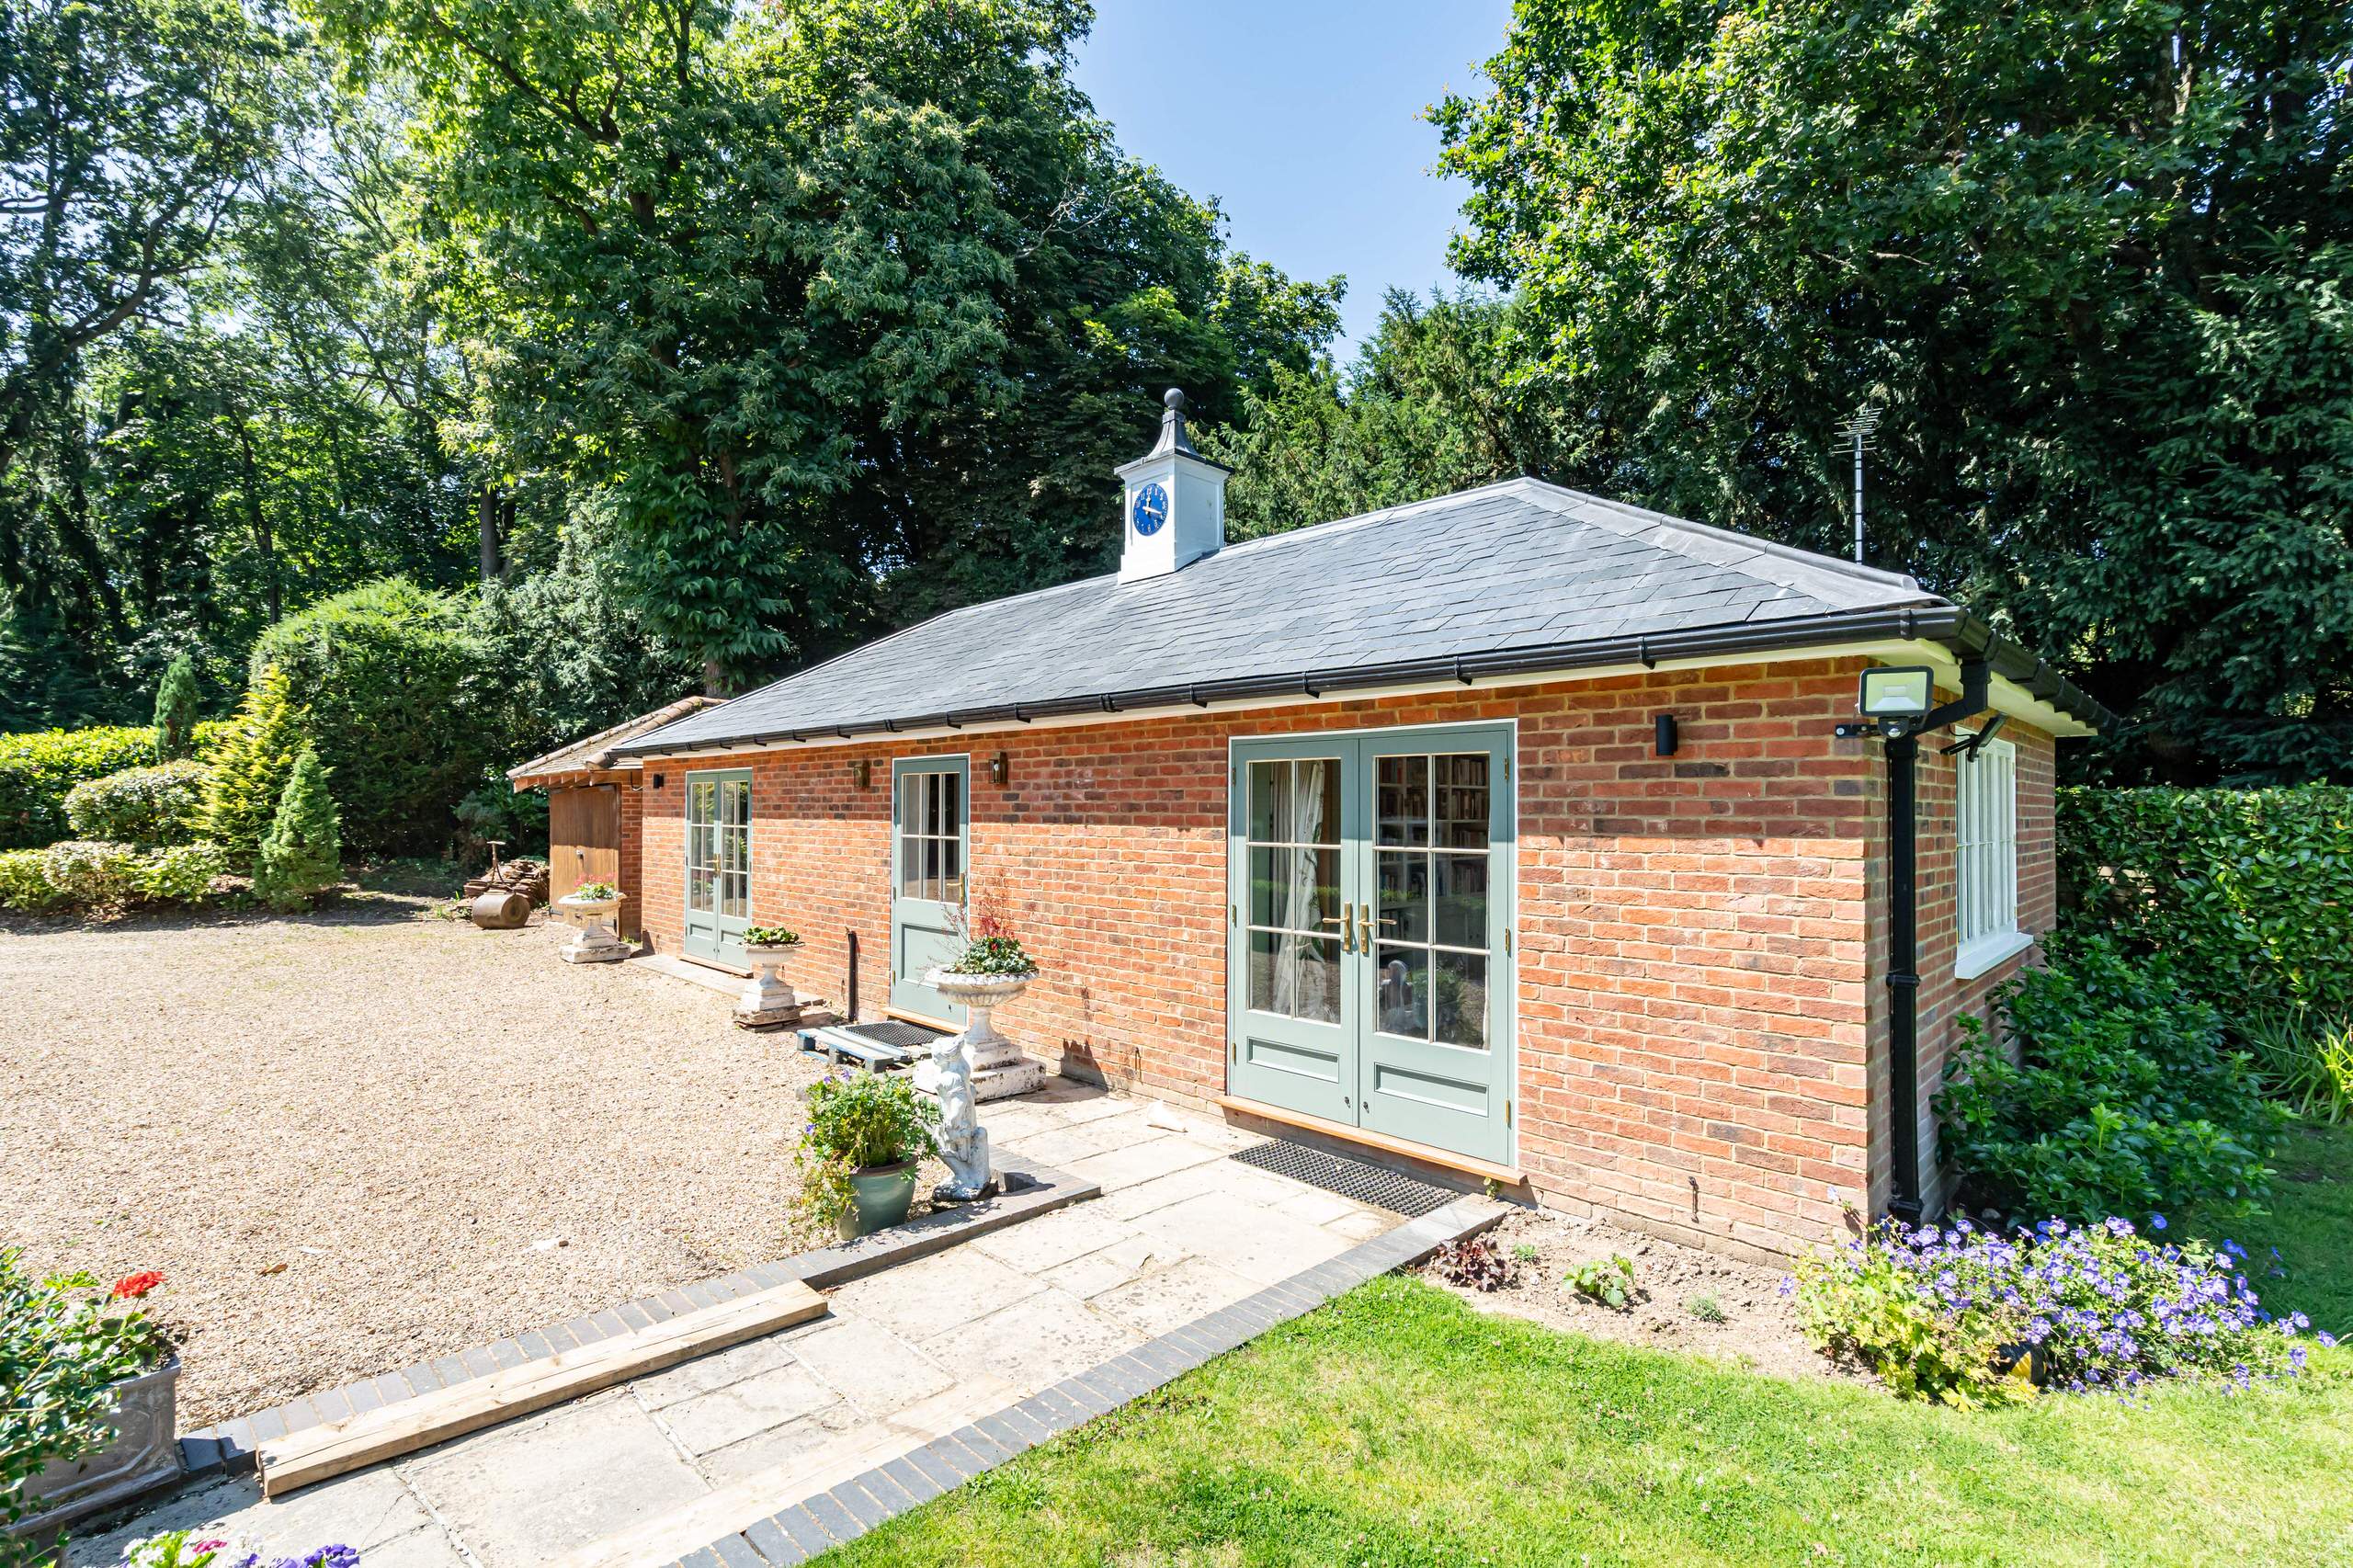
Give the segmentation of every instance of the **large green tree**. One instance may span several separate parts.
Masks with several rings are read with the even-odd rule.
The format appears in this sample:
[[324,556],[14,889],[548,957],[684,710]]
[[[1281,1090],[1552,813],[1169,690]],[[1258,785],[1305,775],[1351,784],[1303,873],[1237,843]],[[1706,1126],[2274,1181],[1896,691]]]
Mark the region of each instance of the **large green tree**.
[[1227,411],[1243,379],[1306,355],[1333,331],[1332,290],[1300,287],[1222,252],[1216,214],[1123,157],[1068,78],[1069,52],[1089,13],[1070,0],[787,0],[754,8],[686,0],[316,0],[321,21],[366,80],[411,83],[434,188],[426,224],[441,312],[482,376],[472,421],[494,463],[507,472],[555,472],[603,500],[651,629],[698,658],[713,690],[945,602],[1061,578],[1106,560],[1113,540],[1105,470],[1148,435],[1156,387],[1178,381],[1212,411]]
[[1688,514],[1836,551],[1847,534],[1847,465],[1835,431],[1867,399],[1885,410],[1870,511],[1874,555],[1981,608],[2131,718],[2133,744],[2112,766],[2186,777],[2343,774],[2353,768],[2353,200],[2347,165],[2353,10],[2329,0],[2117,1],[1988,6],[1967,0],[1522,1],[1488,93],[1439,105],[1445,167],[1471,183],[1458,267],[1515,292],[1521,382],[1574,417],[1561,472]]

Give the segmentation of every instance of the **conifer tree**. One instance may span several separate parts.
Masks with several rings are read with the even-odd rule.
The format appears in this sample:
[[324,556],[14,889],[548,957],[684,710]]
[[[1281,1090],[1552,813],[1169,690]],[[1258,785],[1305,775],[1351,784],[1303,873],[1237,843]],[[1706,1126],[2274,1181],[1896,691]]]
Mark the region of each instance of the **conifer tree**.
[[157,692],[154,711],[155,743],[158,761],[169,761],[190,756],[194,748],[194,733],[199,716],[198,693],[193,662],[187,654],[175,657],[165,673]]
[[341,880],[339,821],[335,804],[327,788],[327,770],[320,762],[314,747],[304,744],[288,778],[273,820],[261,843],[255,882],[256,893],[276,909],[305,908],[320,894]]
[[299,752],[304,748],[301,712],[292,700],[290,682],[275,665],[266,667],[249,688],[229,734],[218,753],[207,783],[203,811],[204,836],[223,846],[233,865],[244,869],[254,865],[263,836],[270,828]]

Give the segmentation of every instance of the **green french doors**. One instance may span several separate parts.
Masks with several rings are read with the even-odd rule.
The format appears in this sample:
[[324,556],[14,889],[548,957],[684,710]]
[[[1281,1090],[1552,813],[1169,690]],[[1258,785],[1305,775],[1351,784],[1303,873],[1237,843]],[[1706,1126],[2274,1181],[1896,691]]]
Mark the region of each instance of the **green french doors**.
[[961,953],[956,928],[965,898],[968,855],[966,808],[969,796],[969,761],[964,756],[900,758],[893,761],[893,792],[891,1005],[899,1010],[961,1025],[965,1013],[921,981],[927,969],[950,962]]
[[1230,1088],[1239,1096],[1500,1164],[1510,1160],[1513,831],[1509,726],[1465,726],[1235,743],[1230,824]]
[[747,768],[688,773],[687,777],[686,886],[683,947],[686,954],[741,966],[743,933],[751,922],[749,892],[752,774]]

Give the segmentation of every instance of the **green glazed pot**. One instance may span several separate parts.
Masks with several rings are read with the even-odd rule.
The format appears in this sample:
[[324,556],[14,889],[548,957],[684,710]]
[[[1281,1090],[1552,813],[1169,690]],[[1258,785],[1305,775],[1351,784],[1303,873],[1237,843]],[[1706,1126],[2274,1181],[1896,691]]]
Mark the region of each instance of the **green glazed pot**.
[[854,1201],[839,1221],[840,1234],[845,1241],[906,1221],[916,1183],[916,1162],[908,1159],[892,1165],[858,1169],[849,1177]]

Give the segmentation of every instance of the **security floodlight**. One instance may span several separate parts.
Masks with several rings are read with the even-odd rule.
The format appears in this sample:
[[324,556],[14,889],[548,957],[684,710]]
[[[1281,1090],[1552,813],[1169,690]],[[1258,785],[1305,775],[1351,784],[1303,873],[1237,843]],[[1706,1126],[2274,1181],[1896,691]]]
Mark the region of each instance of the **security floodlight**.
[[1933,705],[1934,669],[1925,666],[1867,668],[1860,676],[1859,704],[1861,714],[1873,719],[1915,719],[1926,715]]

